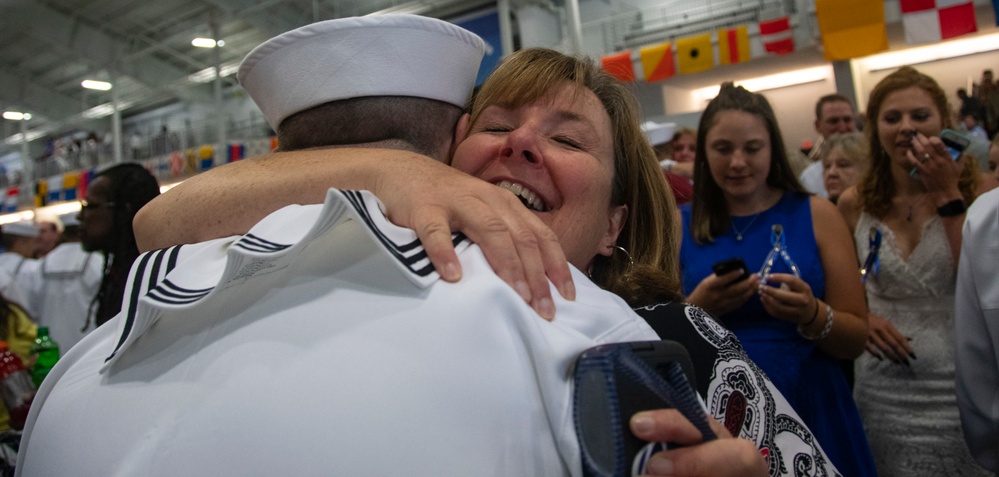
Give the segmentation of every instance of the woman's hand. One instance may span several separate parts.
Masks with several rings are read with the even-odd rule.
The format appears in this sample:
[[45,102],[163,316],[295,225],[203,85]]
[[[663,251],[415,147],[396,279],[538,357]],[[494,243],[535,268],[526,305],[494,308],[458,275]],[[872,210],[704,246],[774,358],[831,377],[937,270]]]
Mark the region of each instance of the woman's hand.
[[687,297],[687,301],[704,309],[716,317],[736,309],[746,302],[756,291],[759,285],[759,276],[752,273],[748,279],[738,280],[743,270],[735,270],[720,276],[711,274],[699,283],[692,293]]
[[759,289],[760,297],[766,311],[771,315],[782,320],[797,324],[809,323],[820,313],[825,313],[818,310],[818,302],[807,282],[792,274],[774,273],[767,276],[768,282],[777,283],[778,287],[764,285]]
[[879,360],[886,358],[896,363],[909,365],[909,358],[915,359],[916,357],[907,337],[897,330],[891,322],[871,312],[868,316],[869,320],[869,332],[866,350]]
[[413,229],[426,249],[428,257],[445,280],[454,282],[460,279],[460,265],[452,243],[451,230],[461,231],[480,247],[496,274],[509,284],[545,319],[553,319],[555,312],[548,281],[552,282],[564,299],[575,300],[575,290],[567,262],[556,235],[511,192],[434,161],[409,158],[396,161],[392,174],[380,174],[372,190],[385,205],[389,219],[396,224]]
[[958,181],[961,171],[960,161],[953,160],[942,141],[937,137],[928,137],[918,132],[912,140],[912,148],[906,152],[908,159],[929,193],[945,202],[951,199],[958,199],[962,198],[958,185]]
[[708,476],[723,477],[727,476],[740,477],[769,476],[768,466],[754,443],[746,439],[732,437],[728,430],[714,419],[709,419],[710,424],[718,439],[703,443],[700,432],[676,409],[663,409],[638,413],[630,420],[631,431],[639,438],[652,442],[673,442],[685,446],[655,454],[648,462],[646,470],[651,476]]
[[510,192],[460,172],[428,157],[407,151],[369,148],[332,148],[277,153],[232,163],[206,171],[187,180],[150,202],[137,213],[134,224],[136,240],[142,251],[245,233],[263,217],[288,204],[318,204],[323,202],[330,187],[372,191],[384,203],[392,223],[413,229],[423,244],[429,259],[444,280],[454,282],[461,278],[461,268],[451,242],[451,231],[461,231],[480,246],[485,256],[498,275],[513,288],[543,317],[551,320],[555,313],[549,282],[568,300],[576,298],[569,265],[554,233]]

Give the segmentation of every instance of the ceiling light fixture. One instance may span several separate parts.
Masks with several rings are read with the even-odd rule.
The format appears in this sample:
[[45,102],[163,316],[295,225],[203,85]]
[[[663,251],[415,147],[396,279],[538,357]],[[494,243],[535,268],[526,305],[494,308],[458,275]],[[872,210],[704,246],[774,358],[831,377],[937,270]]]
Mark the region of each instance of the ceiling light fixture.
[[[112,103],[108,102],[91,108],[86,110],[81,113],[82,117],[89,119],[95,119],[111,115],[114,111],[114,107]],[[118,110],[120,111],[129,108],[133,103],[129,101],[118,101]]]
[[937,43],[930,45],[910,48],[873,55],[852,61],[856,62],[869,72],[875,72],[899,67],[905,65],[913,65],[985,52],[992,51],[999,49],[999,33],[979,35]]
[[108,82],[95,80],[85,80],[81,82],[81,86],[84,88],[93,90],[106,91],[110,90],[112,88],[112,84]]
[[[831,77],[830,67],[826,66],[814,67],[743,80],[735,81],[736,85],[742,86],[751,92],[757,92],[820,81]],[[721,86],[712,86],[695,90],[694,94],[699,96],[705,101],[709,101],[718,95]]]
[[[188,76],[187,79],[192,82],[197,83],[206,83],[214,80],[215,76],[215,69],[211,67],[199,71]],[[233,62],[225,63],[220,66],[220,76],[225,77],[233,75],[238,71],[240,63],[238,60]]]
[[222,47],[226,44],[224,40],[218,40],[216,43],[216,40],[209,38],[203,38],[199,37],[192,40],[192,45],[196,47],[203,48],[207,48]]
[[30,120],[32,116],[28,113],[24,113],[15,111],[5,111],[2,116],[4,119],[17,121],[24,120]]

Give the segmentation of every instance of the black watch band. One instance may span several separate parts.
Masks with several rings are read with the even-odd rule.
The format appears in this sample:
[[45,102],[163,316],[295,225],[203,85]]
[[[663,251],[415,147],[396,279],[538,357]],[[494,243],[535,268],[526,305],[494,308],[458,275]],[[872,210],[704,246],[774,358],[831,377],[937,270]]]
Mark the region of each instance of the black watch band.
[[947,203],[937,209],[939,216],[944,217],[952,217],[960,215],[966,212],[966,206],[963,200],[959,199],[955,199]]

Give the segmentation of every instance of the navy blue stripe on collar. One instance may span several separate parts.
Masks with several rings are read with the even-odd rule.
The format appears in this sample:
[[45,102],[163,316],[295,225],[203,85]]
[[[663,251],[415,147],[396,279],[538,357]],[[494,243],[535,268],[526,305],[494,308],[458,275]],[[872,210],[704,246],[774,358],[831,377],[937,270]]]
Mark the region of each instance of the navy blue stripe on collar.
[[[415,264],[427,259],[426,253],[418,239],[401,245],[393,242],[376,226],[364,204],[361,194],[357,191],[341,190],[340,192],[358,213],[361,219],[375,234],[378,239],[394,257],[415,275],[425,277],[434,271],[433,263],[429,263],[422,267],[417,268]],[[466,239],[463,233],[452,234],[452,242],[455,247]],[[407,257],[406,252],[418,251],[414,254]]]
[[[139,301],[142,295],[142,290],[151,288],[158,279],[158,272],[163,263],[164,256],[167,256],[167,261],[165,274],[170,272],[176,265],[181,245],[149,252],[140,256],[138,264],[134,266],[134,278],[132,282],[132,288],[129,295],[123,331],[112,353],[106,358],[105,362],[111,360],[126,341],[134,325]],[[147,274],[151,259],[153,261],[151,271]]]
[[241,248],[251,251],[262,252],[277,252],[289,248],[291,245],[272,242],[255,235],[248,233],[238,240],[233,246]]
[[211,287],[197,290],[183,288],[178,286],[166,278],[162,283],[150,291],[147,296],[160,302],[171,304],[183,304],[192,303],[209,294],[215,287]]

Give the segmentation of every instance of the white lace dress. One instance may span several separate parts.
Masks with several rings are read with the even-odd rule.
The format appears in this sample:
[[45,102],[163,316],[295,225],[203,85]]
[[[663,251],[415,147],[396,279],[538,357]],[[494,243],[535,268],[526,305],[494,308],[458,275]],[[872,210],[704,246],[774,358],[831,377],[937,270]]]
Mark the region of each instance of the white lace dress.
[[984,476],[989,474],[975,464],[965,444],[961,430],[954,386],[953,312],[955,288],[955,276],[953,259],[941,220],[936,216],[923,224],[921,240],[907,259],[903,260],[896,247],[893,233],[882,221],[862,212],[854,236],[859,257],[863,260],[868,254],[870,229],[875,226],[882,234],[879,272],[867,281],[866,288],[870,311],[887,319],[904,335],[910,338],[916,358],[907,366],[877,359],[865,352],[857,361],[855,395],[880,476]]

